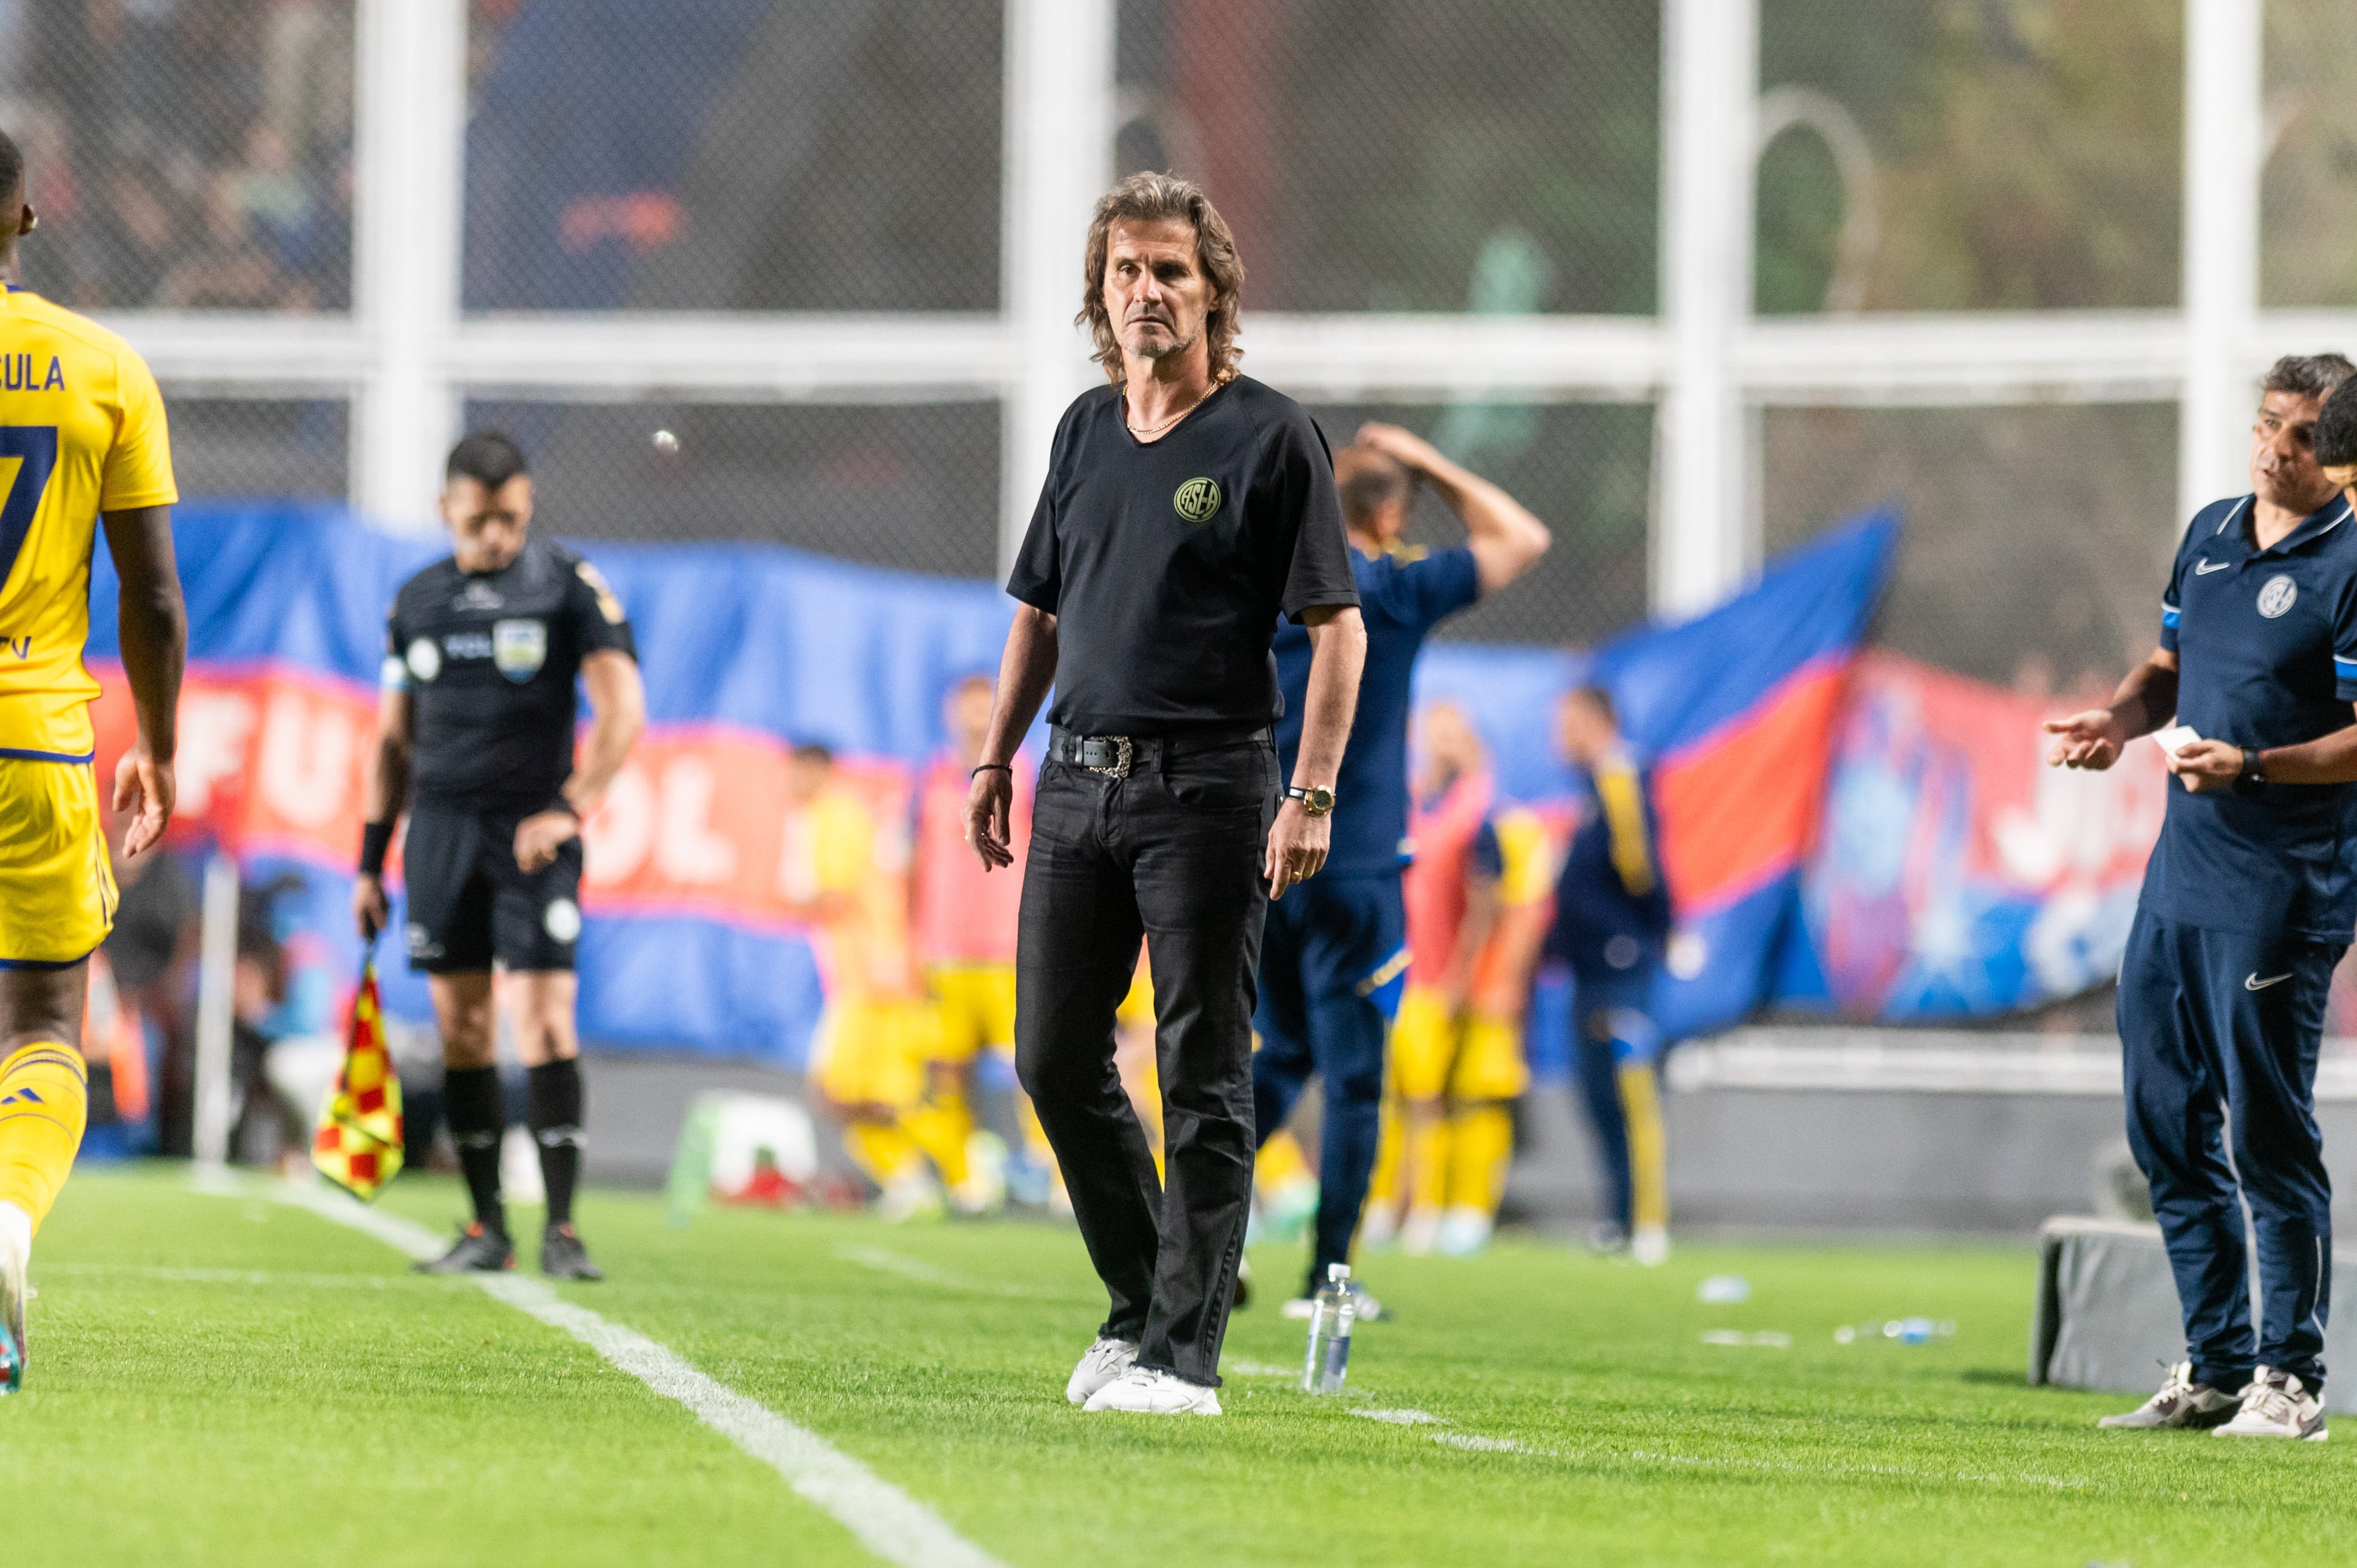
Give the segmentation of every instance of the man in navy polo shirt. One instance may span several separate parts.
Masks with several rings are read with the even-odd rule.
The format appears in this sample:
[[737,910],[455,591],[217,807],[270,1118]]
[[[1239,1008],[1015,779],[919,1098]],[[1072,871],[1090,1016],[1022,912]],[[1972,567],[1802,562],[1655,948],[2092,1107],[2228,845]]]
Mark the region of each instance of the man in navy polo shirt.
[[[2100,1424],[2126,1428],[2214,1428],[2222,1434],[2323,1440],[2323,1342],[2330,1288],[2330,1190],[2311,1100],[2330,977],[2357,924],[2357,789],[2298,767],[2312,742],[2349,728],[2357,692],[2357,538],[2350,503],[2321,473],[2312,442],[2325,398],[2354,373],[2346,358],[2320,355],[2282,359],[2267,374],[2251,455],[2254,494],[2212,503],[2196,515],[2179,549],[2165,600],[2159,649],[2121,685],[2110,705],[2046,725],[2060,737],[2049,761],[2072,768],[2108,768],[2130,738],[2178,723],[2158,737],[2185,788],[2172,787],[2123,961],[2117,997],[2130,1144],[2147,1178],[2180,1295],[2189,1354],[2146,1405]],[[2254,1332],[2243,1212],[2248,1202],[2262,1305]]]
[[[1526,573],[1550,546],[1548,529],[1501,489],[1451,462],[1428,443],[1398,426],[1369,422],[1334,461],[1368,643],[1351,735],[1338,779],[1331,852],[1319,874],[1270,912],[1263,940],[1254,1074],[1257,1137],[1264,1143],[1284,1125],[1310,1076],[1321,1077],[1320,1191],[1308,1287],[1286,1310],[1303,1316],[1329,1263],[1346,1262],[1366,1197],[1379,1138],[1385,1036],[1407,969],[1401,870],[1410,855],[1407,740],[1413,665],[1437,623]],[[1289,770],[1300,739],[1313,650],[1300,628],[1281,626],[1274,646],[1286,709],[1275,734],[1283,768]],[[1467,530],[1466,544],[1419,558],[1400,546],[1418,479],[1428,481]],[[1363,1317],[1380,1311],[1354,1281]]]

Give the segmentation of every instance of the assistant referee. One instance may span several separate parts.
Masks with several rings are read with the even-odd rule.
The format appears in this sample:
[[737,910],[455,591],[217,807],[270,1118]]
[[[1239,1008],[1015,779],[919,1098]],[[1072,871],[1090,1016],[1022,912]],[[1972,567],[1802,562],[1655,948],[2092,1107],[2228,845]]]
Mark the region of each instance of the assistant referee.
[[[1111,1298],[1109,1315],[1067,1384],[1067,1398],[1091,1411],[1219,1414],[1217,1367],[1245,1231],[1254,1151],[1251,1035],[1266,904],[1321,865],[1366,643],[1329,452],[1306,411],[1235,368],[1242,268],[1231,233],[1199,187],[1168,175],[1137,174],[1098,201],[1085,247],[1083,309],[1109,383],[1080,397],[1060,422],[1045,486],[1007,585],[1018,607],[969,806],[969,834],[986,865],[1006,866],[1012,757],[1053,683],[1050,747],[1037,785],[1017,940],[1017,1069],[1064,1174],[1084,1243]],[[1167,1187],[1114,1067],[1115,1015],[1145,937],[1156,996]],[[1298,757],[1286,788],[1270,728],[1282,708],[1270,647],[1281,615],[1307,626],[1312,648]]]
[[[447,1255],[418,1267],[431,1273],[500,1271],[515,1264],[500,1193],[500,1159],[506,1118],[497,1065],[493,963],[505,970],[504,998],[528,1082],[527,1122],[537,1144],[548,1204],[540,1265],[552,1277],[599,1279],[570,1218],[582,1144],[583,1094],[575,1018],[575,946],[580,932],[581,821],[597,807],[644,725],[644,700],[631,629],[619,602],[593,565],[531,531],[535,497],[523,454],[506,435],[478,431],[451,451],[441,504],[454,552],[403,585],[388,619],[379,724],[354,908],[364,940],[371,941],[389,919],[382,872],[398,818],[405,808],[406,946],[412,968],[425,972],[445,1052],[445,1111],[475,1211]],[[587,687],[595,715],[576,768],[576,679]]]

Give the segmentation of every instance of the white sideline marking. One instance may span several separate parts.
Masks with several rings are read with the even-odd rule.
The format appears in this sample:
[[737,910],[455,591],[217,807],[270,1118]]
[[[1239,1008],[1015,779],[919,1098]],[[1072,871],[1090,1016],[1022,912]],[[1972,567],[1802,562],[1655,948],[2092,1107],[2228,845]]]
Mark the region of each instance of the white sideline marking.
[[135,1277],[178,1283],[287,1286],[305,1288],[387,1288],[394,1283],[392,1277],[350,1273],[294,1273],[257,1271],[235,1271],[128,1264],[88,1263],[38,1264],[40,1275]]
[[1223,1358],[1219,1369],[1222,1376],[1297,1378],[1302,1373],[1299,1367],[1287,1367],[1246,1359]]
[[1751,1332],[1726,1329],[1706,1330],[1701,1336],[1701,1343],[1713,1346],[1742,1348],[1746,1347],[1790,1349],[1792,1343],[1792,1335],[1780,1331],[1767,1330]]
[[[694,1368],[665,1346],[563,1298],[538,1281],[506,1273],[467,1276],[495,1298],[577,1338],[612,1365],[687,1409],[702,1423],[781,1475],[798,1494],[825,1509],[875,1554],[905,1568],[1005,1568],[1001,1563],[956,1532],[928,1508],[816,1435]],[[423,1227],[360,1204],[329,1189],[283,1184],[268,1195],[381,1240],[414,1259],[432,1258],[445,1250],[443,1239]]]
[[1531,1449],[1516,1440],[1452,1433],[1434,1434],[1436,1443],[1461,1449],[1480,1452],[1534,1453],[1554,1456],[1549,1451]]
[[1631,1450],[1627,1457],[1642,1462],[1705,1467],[1736,1468],[1813,1474],[1856,1474],[1985,1484],[2029,1485],[2062,1489],[2083,1487],[2090,1483],[2083,1479],[2053,1477],[2031,1474],[2009,1476],[1958,1471],[1953,1472],[1889,1466],[1839,1464],[1807,1464],[1735,1457],[1711,1457]]

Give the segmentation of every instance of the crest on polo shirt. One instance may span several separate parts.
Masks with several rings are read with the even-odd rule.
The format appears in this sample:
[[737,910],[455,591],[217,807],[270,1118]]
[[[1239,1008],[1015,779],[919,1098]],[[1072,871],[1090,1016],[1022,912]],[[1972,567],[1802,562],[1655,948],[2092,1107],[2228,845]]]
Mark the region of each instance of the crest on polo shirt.
[[511,619],[496,622],[492,629],[492,660],[499,671],[511,682],[521,683],[527,682],[542,668],[546,657],[547,637],[545,624],[537,620]]
[[1174,495],[1174,509],[1184,521],[1192,523],[1205,522],[1219,512],[1222,499],[1221,489],[1215,480],[1205,476],[1189,479]]
[[2257,600],[2258,612],[2266,618],[2277,618],[2287,613],[2295,604],[2298,595],[2297,583],[2289,575],[2277,575],[2267,581],[2261,589]]

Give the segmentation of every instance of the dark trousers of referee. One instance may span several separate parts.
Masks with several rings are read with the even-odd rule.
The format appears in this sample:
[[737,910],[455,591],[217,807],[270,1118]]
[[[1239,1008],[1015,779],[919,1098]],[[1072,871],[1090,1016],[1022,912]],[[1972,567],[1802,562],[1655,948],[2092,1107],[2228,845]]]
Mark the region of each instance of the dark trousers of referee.
[[[1267,891],[1261,872],[1279,791],[1277,757],[1269,734],[1135,740],[1126,777],[1114,777],[1063,760],[1072,737],[1056,730],[1036,790],[1018,931],[1017,1069],[1062,1171],[1083,1240],[1111,1300],[1101,1335],[1138,1344],[1138,1365],[1213,1387],[1247,1221],[1254,1151],[1251,1037]],[[1153,1155],[1114,1067],[1114,1015],[1131,983],[1142,936],[1156,990],[1166,1175],[1158,1186]]]
[[[2129,1142],[2148,1183],[2179,1290],[2194,1380],[2238,1392],[2259,1365],[2296,1375],[2319,1394],[2325,1380],[2322,1354],[2331,1284],[2330,1188],[2312,1097],[2331,974],[2346,949],[2343,944],[2239,935],[2180,925],[2139,910],[2131,930],[2117,992]],[[2262,1304],[2255,1336],[2251,1317],[2250,1276],[2242,1201],[2248,1203]]]
[[1404,982],[1405,911],[1400,876],[1337,877],[1325,874],[1292,890],[1268,911],[1256,1025],[1263,1045],[1253,1059],[1256,1126],[1261,1142],[1281,1130],[1313,1073],[1321,1079],[1319,1199],[1308,1294],[1323,1283],[1328,1264],[1348,1261],[1378,1152],[1386,1036]]

